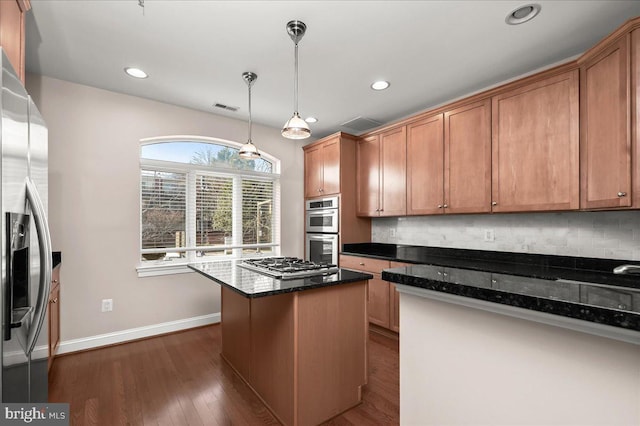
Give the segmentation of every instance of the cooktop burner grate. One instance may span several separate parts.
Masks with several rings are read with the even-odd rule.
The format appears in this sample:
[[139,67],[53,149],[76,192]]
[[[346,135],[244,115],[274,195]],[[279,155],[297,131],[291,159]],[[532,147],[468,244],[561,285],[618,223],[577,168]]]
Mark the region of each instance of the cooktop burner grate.
[[289,279],[330,274],[338,271],[337,265],[321,262],[312,262],[293,257],[271,257],[267,258],[246,259],[242,261],[239,266],[281,279]]

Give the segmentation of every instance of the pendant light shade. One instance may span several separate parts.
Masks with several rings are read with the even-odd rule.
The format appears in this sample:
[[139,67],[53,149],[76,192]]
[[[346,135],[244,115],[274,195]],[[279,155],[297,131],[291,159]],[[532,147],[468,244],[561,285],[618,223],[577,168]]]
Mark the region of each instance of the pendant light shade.
[[248,86],[248,109],[249,113],[248,128],[248,140],[246,144],[242,145],[239,151],[239,157],[246,159],[251,159],[260,158],[260,154],[256,146],[252,142],[252,125],[251,102],[251,89],[253,82],[257,79],[257,75],[252,72],[246,72],[242,74],[242,76]]
[[306,31],[306,26],[302,21],[294,20],[287,23],[287,31],[294,43],[294,55],[295,59],[294,74],[294,111],[293,115],[285,124],[282,130],[282,134],[285,138],[294,139],[303,139],[308,137],[311,135],[311,131],[307,123],[300,118],[298,111],[298,43],[302,38]]

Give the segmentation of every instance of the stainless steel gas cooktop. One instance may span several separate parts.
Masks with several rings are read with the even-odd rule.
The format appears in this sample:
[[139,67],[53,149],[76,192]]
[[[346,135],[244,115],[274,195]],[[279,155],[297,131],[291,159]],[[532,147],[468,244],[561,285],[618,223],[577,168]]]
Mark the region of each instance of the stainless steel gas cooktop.
[[244,268],[252,270],[280,279],[289,279],[330,274],[338,271],[337,265],[319,262],[321,263],[306,261],[293,257],[267,257],[267,258],[245,259],[238,265]]

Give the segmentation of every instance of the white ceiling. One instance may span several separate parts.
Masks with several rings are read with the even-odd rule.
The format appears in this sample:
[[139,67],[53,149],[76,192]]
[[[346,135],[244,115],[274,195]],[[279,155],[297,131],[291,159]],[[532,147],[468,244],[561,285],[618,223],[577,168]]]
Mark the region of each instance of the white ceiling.
[[[530,1],[197,1],[144,0],[144,13],[137,0],[56,1],[52,0],[31,0],[32,10],[27,17],[26,66],[29,72],[241,119],[247,120],[247,88],[240,74],[249,70],[259,74],[252,91],[253,121],[280,129],[293,112],[293,43],[284,29],[288,20],[299,19],[307,24],[307,33],[299,44],[300,66],[300,115],[317,117],[319,122],[310,126],[316,138],[344,129],[340,124],[360,116],[386,123],[578,54],[580,54],[630,18],[640,15],[640,1],[579,1],[537,0],[543,9],[536,19],[517,27],[504,24],[506,14]],[[134,80],[122,71],[125,66],[139,66],[151,75],[146,80]],[[376,79],[390,80],[391,88],[377,93],[368,87]],[[216,102],[241,107],[236,113],[211,107]]]

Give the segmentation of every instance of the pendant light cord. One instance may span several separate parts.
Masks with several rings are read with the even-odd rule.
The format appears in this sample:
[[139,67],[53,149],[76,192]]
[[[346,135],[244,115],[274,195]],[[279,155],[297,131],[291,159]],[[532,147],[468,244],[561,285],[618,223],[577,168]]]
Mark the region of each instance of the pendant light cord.
[[248,137],[248,142],[251,143],[252,141],[252,119],[251,98],[251,92],[252,82],[249,82],[248,87],[248,103],[249,119],[248,124],[249,122]]
[[295,68],[294,89],[294,114],[298,114],[298,44],[299,43],[295,42],[295,48],[294,46],[295,56],[295,63],[294,70]]

